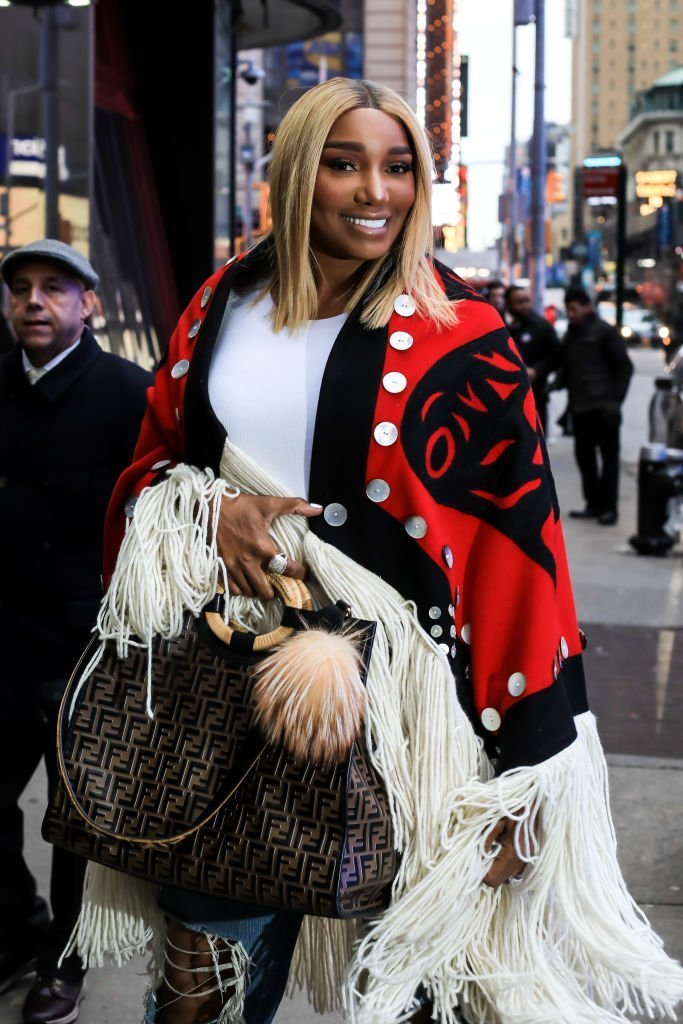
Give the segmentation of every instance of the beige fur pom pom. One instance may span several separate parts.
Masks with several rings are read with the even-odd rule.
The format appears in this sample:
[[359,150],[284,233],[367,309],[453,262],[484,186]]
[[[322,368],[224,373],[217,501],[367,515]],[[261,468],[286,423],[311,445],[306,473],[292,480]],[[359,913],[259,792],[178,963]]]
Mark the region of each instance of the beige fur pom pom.
[[266,657],[256,670],[252,698],[257,710],[257,718],[268,739],[274,743],[281,743],[296,760],[328,765],[344,760],[361,731],[365,711],[366,695],[360,674],[361,655],[352,635],[312,629],[296,633]]

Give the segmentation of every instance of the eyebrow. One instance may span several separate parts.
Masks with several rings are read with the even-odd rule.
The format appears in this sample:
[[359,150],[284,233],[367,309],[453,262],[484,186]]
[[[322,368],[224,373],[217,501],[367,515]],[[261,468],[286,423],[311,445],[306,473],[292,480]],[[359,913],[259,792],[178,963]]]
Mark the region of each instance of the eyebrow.
[[[359,152],[364,152],[366,148],[365,144],[353,141],[332,140],[328,140],[323,144],[323,149],[329,148],[340,149],[344,149]],[[390,155],[403,155],[412,153],[410,147],[401,145],[392,147],[386,152]]]
[[[66,279],[59,275],[52,275],[52,274],[40,281],[42,285],[47,284],[60,283]],[[18,284],[29,285],[33,282],[28,278],[17,274],[13,277],[12,286]]]

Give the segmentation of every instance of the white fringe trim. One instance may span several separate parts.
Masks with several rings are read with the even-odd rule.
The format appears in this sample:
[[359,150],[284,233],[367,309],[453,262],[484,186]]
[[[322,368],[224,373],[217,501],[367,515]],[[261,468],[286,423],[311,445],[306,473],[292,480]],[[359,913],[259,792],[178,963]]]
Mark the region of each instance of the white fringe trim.
[[[537,767],[516,769],[495,779],[479,739],[458,703],[448,660],[419,625],[414,608],[386,583],[310,533],[303,517],[287,516],[275,521],[271,531],[279,549],[309,565],[315,606],[344,597],[357,617],[379,621],[367,685],[369,748],[387,786],[401,862],[389,910],[366,924],[309,918],[303,927],[291,973],[291,986],[305,986],[318,1012],[333,1011],[341,1003],[353,1024],[394,1024],[408,1015],[421,984],[434,1002],[434,1020],[453,1024],[458,1003],[473,1024],[616,1024],[637,1013],[674,1015],[674,1006],[683,996],[683,969],[669,958],[625,888],[616,857],[616,845],[609,810],[605,763],[592,715],[578,720],[579,739],[570,747]],[[205,496],[213,478],[189,467],[178,467],[170,476],[157,510],[166,527],[146,532],[146,577],[153,579],[156,608],[153,619],[148,589],[138,601],[136,586],[147,587],[137,572],[135,585],[127,578],[136,556],[124,549],[114,577],[116,617],[102,618],[99,626],[118,638],[180,628],[187,591],[195,614],[211,596],[218,569],[206,513],[199,523],[189,523],[197,498],[177,500],[175,492]],[[517,850],[529,861],[522,885],[492,890],[480,884],[494,853],[484,853],[484,836],[503,815],[517,818]],[[248,493],[284,494],[245,454],[226,443],[220,474]],[[262,611],[259,601],[231,600],[231,613],[247,628],[257,628]],[[180,535],[192,537],[192,551],[199,552],[201,586],[187,587],[189,547],[172,548]],[[96,921],[93,936],[83,924],[86,947],[105,948]],[[126,608],[138,608],[140,618],[127,617]],[[155,557],[151,537],[158,537]]]
[[216,478],[210,469],[202,470],[182,464],[170,470],[165,481],[143,490],[136,504],[133,517],[126,520],[126,530],[110,585],[101,606],[96,625],[101,644],[83,671],[69,708],[72,714],[82,685],[100,661],[106,641],[115,640],[119,658],[127,658],[130,646],[148,647],[147,714],[153,718],[152,669],[151,644],[155,634],[170,639],[180,634],[187,612],[197,615],[215,594],[220,578],[227,596],[227,570],[217,551],[214,526],[223,497],[236,498],[239,490]]
[[155,884],[126,875],[91,861],[87,866],[84,882],[81,911],[76,925],[61,959],[78,952],[86,967],[102,967],[110,958],[120,967],[137,955],[144,955],[165,933],[165,920],[157,904],[159,887]]

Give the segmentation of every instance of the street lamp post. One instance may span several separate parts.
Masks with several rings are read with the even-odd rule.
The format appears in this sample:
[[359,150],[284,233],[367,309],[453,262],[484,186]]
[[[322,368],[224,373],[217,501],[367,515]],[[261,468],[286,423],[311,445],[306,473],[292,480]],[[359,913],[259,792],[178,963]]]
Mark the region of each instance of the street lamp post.
[[545,75],[545,0],[535,0],[535,94],[532,160],[531,262],[532,305],[535,311],[540,314],[543,312],[545,276],[545,182],[546,160],[545,116],[544,107]]
[[49,8],[44,11],[41,29],[40,52],[40,82],[43,98],[43,131],[45,143],[45,236],[49,238],[60,238],[59,199],[59,168],[58,163],[59,121],[58,64],[58,28],[55,8]]

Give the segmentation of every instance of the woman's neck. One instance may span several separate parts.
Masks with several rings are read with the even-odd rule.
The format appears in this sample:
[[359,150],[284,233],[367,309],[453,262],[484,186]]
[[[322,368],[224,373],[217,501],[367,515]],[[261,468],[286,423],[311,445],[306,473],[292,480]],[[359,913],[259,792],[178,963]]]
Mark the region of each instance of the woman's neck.
[[358,279],[358,271],[363,265],[363,261],[341,260],[315,252],[315,273],[318,301],[317,317],[321,319],[337,316],[345,311],[349,296],[352,292]]

